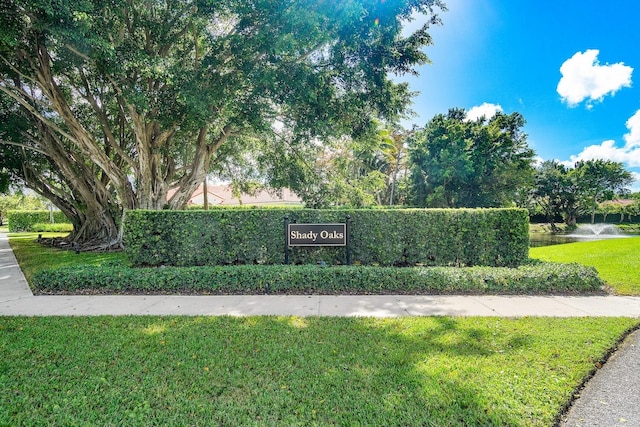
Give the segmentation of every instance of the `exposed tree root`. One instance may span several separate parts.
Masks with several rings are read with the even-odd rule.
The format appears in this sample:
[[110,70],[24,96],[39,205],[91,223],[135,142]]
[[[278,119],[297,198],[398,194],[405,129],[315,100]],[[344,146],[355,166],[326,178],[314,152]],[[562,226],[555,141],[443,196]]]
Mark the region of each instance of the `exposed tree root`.
[[39,237],[37,241],[44,246],[53,247],[64,250],[73,250],[77,252],[107,252],[122,251],[124,248],[121,239],[114,239],[106,241],[104,240],[91,240],[79,243],[68,237],[42,238]]

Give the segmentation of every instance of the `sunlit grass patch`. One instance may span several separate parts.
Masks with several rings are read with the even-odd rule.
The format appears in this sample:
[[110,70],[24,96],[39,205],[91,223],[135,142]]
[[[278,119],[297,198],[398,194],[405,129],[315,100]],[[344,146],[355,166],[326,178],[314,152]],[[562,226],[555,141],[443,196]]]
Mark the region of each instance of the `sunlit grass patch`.
[[127,265],[123,252],[82,252],[77,254],[72,250],[66,250],[50,247],[45,247],[36,241],[39,235],[44,239],[58,237],[64,237],[69,233],[44,233],[10,233],[9,238],[10,244],[24,274],[28,281],[31,282],[31,277],[38,271],[58,268],[79,265],[100,265],[106,262],[110,262]]
[[0,425],[362,425],[424,425],[551,426],[577,387],[615,343],[638,320],[606,318],[572,319],[532,318],[514,319],[445,317],[388,319],[265,317],[234,318],[228,317],[194,318],[158,317],[28,318],[0,318]]
[[530,248],[530,257],[552,262],[575,262],[596,268],[600,276],[617,294],[626,295],[640,295],[640,247],[640,237],[627,238],[582,242],[567,244]]

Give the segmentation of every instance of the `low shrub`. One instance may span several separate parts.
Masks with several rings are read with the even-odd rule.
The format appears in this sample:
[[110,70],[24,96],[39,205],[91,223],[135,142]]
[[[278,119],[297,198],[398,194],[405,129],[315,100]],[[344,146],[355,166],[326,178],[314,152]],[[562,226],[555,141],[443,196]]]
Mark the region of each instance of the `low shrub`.
[[80,266],[40,271],[33,276],[32,284],[40,293],[62,293],[84,291],[112,293],[177,293],[220,294],[259,294],[263,293],[286,294],[520,294],[589,293],[601,291],[603,284],[595,269],[577,264],[562,264],[538,262],[532,262],[517,268],[463,267],[411,267],[405,268],[358,266],[345,266],[325,267],[313,265],[292,266],[288,265],[259,266],[249,265],[234,266],[133,268],[116,265],[90,266]]
[[[26,211],[11,210],[7,212],[7,217],[9,228],[9,232],[13,233],[18,232],[26,232],[31,231],[31,228],[34,224],[51,223],[51,214],[48,210]],[[68,219],[66,217],[61,211],[53,211],[53,223],[67,223]]]
[[30,232],[73,232],[73,225],[69,223],[37,223],[30,226]]

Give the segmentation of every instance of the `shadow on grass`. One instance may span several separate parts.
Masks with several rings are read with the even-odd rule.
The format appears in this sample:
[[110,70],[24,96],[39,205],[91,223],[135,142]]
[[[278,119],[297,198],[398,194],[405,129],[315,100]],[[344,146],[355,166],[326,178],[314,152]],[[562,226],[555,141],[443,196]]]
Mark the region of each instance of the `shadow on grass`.
[[605,320],[579,332],[551,333],[566,330],[570,320],[538,319],[514,320],[489,318],[475,319],[454,318],[370,319],[269,317],[232,318],[228,317],[205,318],[103,317],[93,318],[4,318],[0,332],[0,411],[0,424],[30,424],[225,425],[416,425],[432,426],[475,425],[550,426],[584,373],[574,367],[578,364],[588,371],[590,355],[603,350],[575,351],[588,340],[595,343],[594,332],[606,330],[615,337],[615,327],[602,325]]

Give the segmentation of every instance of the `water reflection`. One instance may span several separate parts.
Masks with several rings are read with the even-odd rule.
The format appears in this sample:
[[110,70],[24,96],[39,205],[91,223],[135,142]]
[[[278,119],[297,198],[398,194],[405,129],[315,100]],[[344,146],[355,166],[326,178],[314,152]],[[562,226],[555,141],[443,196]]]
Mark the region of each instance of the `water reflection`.
[[530,233],[530,247],[536,247],[553,245],[577,242],[586,241],[591,241],[631,237],[631,235],[619,234],[563,234],[541,233]]
[[[585,241],[586,239],[578,236],[572,235],[555,234],[547,233],[530,233],[530,247],[537,247],[555,245],[560,244],[571,243],[581,241]],[[588,240],[597,240],[595,237]]]

